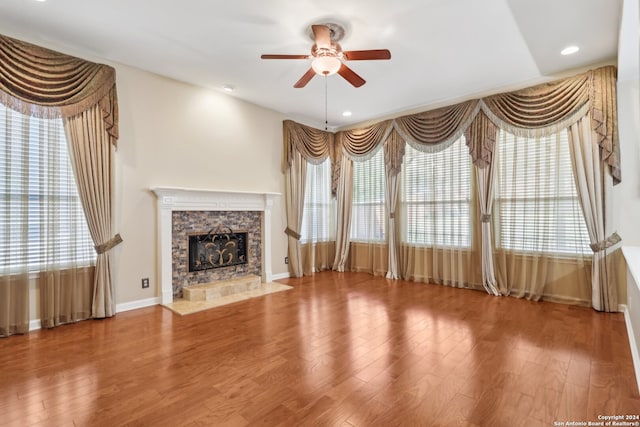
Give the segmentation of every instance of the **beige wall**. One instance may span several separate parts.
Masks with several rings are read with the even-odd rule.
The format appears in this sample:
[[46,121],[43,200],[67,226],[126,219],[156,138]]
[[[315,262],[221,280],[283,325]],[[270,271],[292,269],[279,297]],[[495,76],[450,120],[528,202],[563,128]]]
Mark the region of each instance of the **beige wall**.
[[622,238],[625,246],[640,246],[640,116],[640,80],[618,81],[619,136],[621,149],[622,177],[622,182],[614,187],[614,220],[617,229]]
[[622,21],[619,44],[619,67],[618,94],[619,129],[623,182],[614,188],[615,225],[623,239],[623,249],[628,268],[627,285],[623,292],[624,298],[620,298],[620,303],[627,306],[625,317],[636,374],[636,380],[640,391],[640,284],[638,280],[640,273],[640,123],[640,9],[638,0],[624,0]]
[[[160,295],[158,279],[156,220],[156,199],[149,189],[158,186],[281,193],[273,209],[272,246],[272,272],[276,275],[288,272],[284,260],[286,253],[284,202],[284,181],[280,171],[283,115],[236,99],[232,96],[182,83],[126,66],[116,64],[120,119],[120,137],[115,159],[115,230],[120,233],[125,241],[114,250],[114,277],[117,304],[122,304],[156,297]],[[142,277],[150,277],[150,289],[141,289]]]

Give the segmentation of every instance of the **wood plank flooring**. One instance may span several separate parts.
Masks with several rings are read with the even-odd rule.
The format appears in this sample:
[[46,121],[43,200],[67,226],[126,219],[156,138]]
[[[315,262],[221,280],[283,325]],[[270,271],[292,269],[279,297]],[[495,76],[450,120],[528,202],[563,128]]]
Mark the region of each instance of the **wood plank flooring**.
[[289,426],[553,426],[555,421],[598,421],[598,415],[640,415],[640,405],[623,314],[602,314],[586,308],[549,303],[535,303],[508,297],[493,298],[481,292],[378,278],[365,274],[325,272],[308,278],[280,280],[294,289],[182,317],[159,306],[122,313],[111,319],[87,321],[0,340],[0,426],[242,426],[246,425]]

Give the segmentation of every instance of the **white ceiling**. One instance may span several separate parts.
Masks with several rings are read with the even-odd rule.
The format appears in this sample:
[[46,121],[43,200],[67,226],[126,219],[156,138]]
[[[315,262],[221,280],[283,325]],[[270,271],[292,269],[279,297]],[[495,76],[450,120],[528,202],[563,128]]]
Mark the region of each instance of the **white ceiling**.
[[[347,64],[368,82],[360,88],[354,88],[336,74],[327,78],[329,128],[333,129],[380,118],[442,105],[503,90],[526,86],[549,79],[566,71],[615,61],[623,0],[400,0],[393,2],[386,0],[237,0],[233,1],[207,0],[46,0],[1,0],[0,5],[0,33],[93,60],[115,61],[216,90],[227,84],[236,88],[232,96],[275,110],[304,123],[323,127],[325,111],[325,78],[317,76],[303,89],[294,89],[293,85],[310,66],[308,60],[260,60],[262,53],[307,54],[313,43],[306,34],[310,24],[332,22],[344,24],[347,31],[341,43],[344,50],[389,49],[393,57],[388,61],[352,61]],[[582,49],[573,56],[560,56],[560,50],[571,43]],[[354,113],[347,119],[341,115],[346,109]]]

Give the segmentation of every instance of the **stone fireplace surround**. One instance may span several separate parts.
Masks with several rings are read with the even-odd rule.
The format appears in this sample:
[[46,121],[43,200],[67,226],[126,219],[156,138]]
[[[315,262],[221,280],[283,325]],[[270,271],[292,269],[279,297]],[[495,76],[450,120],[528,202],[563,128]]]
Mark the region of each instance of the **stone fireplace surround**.
[[161,304],[168,304],[173,302],[172,267],[173,262],[172,245],[172,214],[176,211],[204,211],[208,212],[225,211],[257,211],[262,212],[261,242],[261,276],[263,283],[271,282],[273,277],[271,266],[271,244],[272,224],[271,211],[275,197],[281,195],[277,193],[239,192],[165,187],[158,187],[151,189],[158,199],[157,210],[159,279],[161,290]]
[[[183,297],[183,290],[190,286],[239,278],[250,275],[262,277],[262,230],[262,212],[252,211],[172,211],[172,282],[174,299]],[[248,233],[246,244],[246,262],[238,265],[194,271],[189,271],[189,262],[190,250],[188,242],[191,235],[198,234],[219,227],[226,227],[233,230],[242,230]]]

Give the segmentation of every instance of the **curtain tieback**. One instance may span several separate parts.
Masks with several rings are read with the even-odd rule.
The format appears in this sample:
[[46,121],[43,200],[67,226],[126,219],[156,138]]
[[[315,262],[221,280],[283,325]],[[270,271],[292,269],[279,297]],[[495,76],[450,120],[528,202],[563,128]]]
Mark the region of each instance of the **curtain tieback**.
[[299,240],[301,239],[301,235],[295,231],[288,227],[285,230],[285,234],[297,240]]
[[102,254],[110,250],[114,247],[116,246],[123,241],[123,240],[119,234],[116,234],[116,235],[106,242],[98,245],[95,245],[94,247],[98,255]]
[[596,242],[597,243],[589,244],[593,252],[596,253],[611,247],[618,243],[622,240],[620,236],[615,232],[604,240]]
[[394,219],[395,217],[395,212],[390,212],[389,215],[389,219]]
[[481,221],[483,223],[487,223],[491,222],[491,214],[482,214]]

